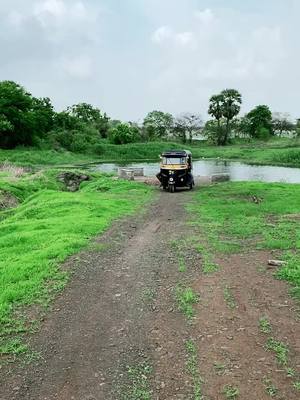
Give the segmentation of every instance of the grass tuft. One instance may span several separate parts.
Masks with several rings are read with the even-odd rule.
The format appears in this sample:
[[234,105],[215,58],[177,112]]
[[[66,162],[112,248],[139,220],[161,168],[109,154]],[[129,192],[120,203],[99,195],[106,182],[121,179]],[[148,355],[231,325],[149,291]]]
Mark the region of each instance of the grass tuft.
[[132,366],[127,366],[127,373],[129,384],[125,387],[121,396],[123,400],[151,400],[151,393],[149,381],[149,378],[152,372],[152,367],[147,363],[145,362],[140,364]]
[[225,301],[227,305],[230,309],[234,309],[236,307],[236,303],[233,295],[232,292],[231,288],[230,288],[227,286],[226,285],[223,292]]
[[226,399],[231,400],[237,399],[237,398],[239,395],[239,389],[237,387],[230,385],[225,385],[223,389],[223,393]]
[[269,338],[266,345],[267,350],[273,351],[275,353],[277,360],[280,365],[287,365],[288,361],[288,355],[289,351],[287,346],[282,342],[278,341],[273,338]]
[[179,310],[182,311],[185,316],[189,319],[193,318],[195,313],[194,310],[193,305],[197,303],[198,303],[199,299],[198,295],[194,292],[192,288],[181,286],[183,285],[178,285],[176,289],[176,298]]
[[197,357],[197,351],[196,346],[193,340],[188,340],[185,344],[186,349],[188,357],[187,365],[187,369],[191,376],[193,381],[193,400],[201,400],[204,398],[202,394],[202,380],[199,373]]
[[271,325],[267,317],[261,317],[259,321],[259,327],[261,332],[267,334],[271,333],[272,329]]

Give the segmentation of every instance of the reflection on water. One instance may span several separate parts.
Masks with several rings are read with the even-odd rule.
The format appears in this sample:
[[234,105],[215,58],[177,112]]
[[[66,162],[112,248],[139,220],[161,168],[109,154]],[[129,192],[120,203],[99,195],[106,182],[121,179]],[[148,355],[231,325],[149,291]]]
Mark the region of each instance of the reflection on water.
[[[199,161],[194,161],[194,168],[193,172],[195,176],[208,176],[220,173],[228,173],[230,176],[232,181],[254,181],[275,182],[300,183],[300,168],[293,168],[270,166],[259,166],[249,165],[238,162],[234,162],[215,160],[201,160]],[[121,166],[132,167],[137,167],[144,168],[144,174],[147,176],[155,176],[159,171],[159,163],[131,163]],[[94,167],[95,170],[103,172],[117,172],[117,168],[121,165],[112,163],[107,163],[105,164],[100,164]]]

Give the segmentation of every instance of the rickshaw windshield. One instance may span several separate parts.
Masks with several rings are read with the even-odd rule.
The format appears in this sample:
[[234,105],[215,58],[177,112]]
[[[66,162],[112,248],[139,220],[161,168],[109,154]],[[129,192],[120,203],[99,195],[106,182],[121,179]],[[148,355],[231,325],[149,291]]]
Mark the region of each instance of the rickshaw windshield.
[[162,159],[162,163],[165,165],[185,165],[186,163],[186,157],[163,157]]

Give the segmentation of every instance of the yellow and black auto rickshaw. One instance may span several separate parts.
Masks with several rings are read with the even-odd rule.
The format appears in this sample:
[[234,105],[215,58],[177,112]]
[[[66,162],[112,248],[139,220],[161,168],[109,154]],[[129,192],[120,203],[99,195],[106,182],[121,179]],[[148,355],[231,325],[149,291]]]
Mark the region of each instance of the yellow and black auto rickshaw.
[[156,175],[161,184],[164,190],[167,190],[172,193],[178,188],[182,188],[186,187],[192,189],[194,185],[194,179],[192,173],[192,155],[190,151],[184,150],[174,150],[170,151],[162,152],[161,157],[160,172]]

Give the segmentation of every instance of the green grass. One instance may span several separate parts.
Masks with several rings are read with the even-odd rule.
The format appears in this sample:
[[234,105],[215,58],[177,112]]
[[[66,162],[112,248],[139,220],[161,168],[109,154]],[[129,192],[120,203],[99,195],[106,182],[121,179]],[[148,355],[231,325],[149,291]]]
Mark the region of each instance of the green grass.
[[225,373],[226,369],[226,365],[222,363],[216,362],[214,364],[214,369],[217,375],[220,376],[221,376]]
[[300,381],[297,381],[293,383],[293,387],[297,390],[300,391]]
[[141,184],[125,181],[117,181],[103,175],[93,174],[91,180],[81,184],[81,190],[75,193],[66,192],[56,180],[59,170],[50,170],[45,172],[39,172],[35,174],[26,174],[18,179],[8,177],[0,178],[0,189],[13,194],[20,200],[21,204],[15,209],[3,210],[0,214],[0,331],[1,345],[6,346],[3,336],[20,332],[20,323],[13,314],[17,307],[30,305],[34,303],[46,304],[55,293],[63,288],[68,278],[67,272],[62,272],[59,266],[68,256],[77,252],[89,243],[90,238],[102,232],[116,219],[133,212],[149,198],[152,189]]
[[179,256],[178,260],[179,266],[178,268],[179,272],[183,273],[187,271],[187,269],[185,261],[183,257],[181,256]]
[[34,148],[20,148],[18,149],[10,150],[6,150],[0,149],[0,163],[7,161],[11,162],[15,164],[24,166],[39,165],[58,165],[73,164],[77,163],[78,164],[87,162],[98,159],[97,155],[93,155],[73,153],[66,151],[45,150],[41,150]]
[[267,350],[273,351],[275,353],[276,357],[277,360],[280,365],[287,365],[288,361],[288,355],[289,351],[287,346],[282,342],[278,341],[273,338],[269,338],[266,346]]
[[196,244],[196,249],[201,253],[202,257],[202,272],[205,274],[210,274],[215,272],[219,270],[219,267],[213,260],[212,254],[210,252],[207,248],[207,243],[206,246],[202,244]]
[[193,400],[201,400],[203,399],[202,388],[202,380],[200,376],[198,365],[197,355],[197,351],[196,346],[193,340],[188,340],[185,344],[186,349],[188,357],[187,364],[187,369],[192,378],[193,384]]
[[[220,241],[233,242],[236,246],[231,248],[230,252],[248,251],[250,249],[257,249],[278,250],[282,252],[282,258],[288,263],[278,270],[277,277],[291,282],[294,286],[293,294],[300,297],[300,185],[290,184],[275,184],[255,182],[231,182],[202,188],[194,194],[195,201],[187,206],[192,215],[193,225],[199,226],[199,232],[205,232],[206,241],[199,237],[199,245],[205,247],[209,254],[228,253],[228,248],[224,249],[220,248]],[[257,205],[253,200],[253,195],[262,200]]]
[[266,393],[271,397],[276,397],[278,393],[278,389],[273,383],[270,379],[264,379],[263,381],[265,388]]
[[22,343],[22,342],[21,338],[14,338],[9,340],[1,342],[0,343],[0,354],[5,355],[11,354],[15,355],[19,355],[24,353],[28,350],[28,346]]
[[272,329],[270,322],[267,317],[261,317],[259,321],[259,327],[261,332],[265,334],[271,333]]
[[163,141],[159,142],[137,143],[122,145],[116,145],[110,144],[105,140],[100,141],[101,149],[94,153],[87,154],[73,153],[65,151],[45,150],[41,150],[34,148],[20,148],[12,150],[0,150],[0,163],[6,160],[20,165],[53,165],[82,164],[90,162],[112,161],[123,162],[145,160],[158,160],[158,156],[162,151],[174,148],[183,148],[191,150],[195,159],[208,158],[216,158],[232,160],[240,160],[248,163],[266,165],[266,164],[290,166],[300,166],[300,139],[291,139],[275,138],[267,142],[252,141],[250,142],[239,140],[234,144],[223,147],[218,147],[210,145],[205,142],[195,142],[192,144],[184,144],[176,142],[169,142]]
[[230,385],[225,385],[223,389],[223,393],[226,399],[231,400],[237,399],[239,395],[239,389],[237,387]]
[[146,362],[140,364],[127,367],[127,377],[129,382],[127,387],[123,388],[121,396],[122,400],[151,400],[152,396],[151,395],[151,391],[150,387],[149,378],[152,372],[152,367]]
[[223,291],[224,299],[227,305],[230,309],[234,309],[236,307],[236,303],[232,292],[231,288],[230,288],[226,286]]
[[179,310],[189,319],[193,318],[194,316],[194,310],[193,305],[197,303],[199,299],[198,295],[194,292],[192,288],[186,287],[182,285],[178,285],[176,289],[176,298]]

